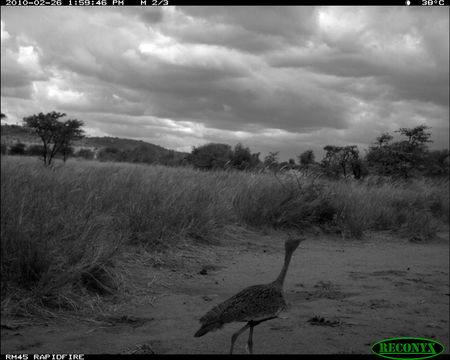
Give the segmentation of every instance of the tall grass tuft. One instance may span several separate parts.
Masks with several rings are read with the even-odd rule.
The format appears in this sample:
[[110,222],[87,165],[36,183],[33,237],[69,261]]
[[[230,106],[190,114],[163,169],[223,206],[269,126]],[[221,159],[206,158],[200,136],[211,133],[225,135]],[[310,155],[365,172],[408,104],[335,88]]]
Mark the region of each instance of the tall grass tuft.
[[[101,211],[98,204],[92,201],[98,189],[83,193],[79,189],[85,178],[84,168],[77,172],[72,169],[56,172],[30,161],[14,163],[9,158],[3,158],[1,172],[1,257],[2,295],[12,295],[16,289],[26,290],[37,301],[42,304],[60,308],[75,308],[80,294],[91,292],[103,294],[114,292],[118,285],[112,269],[112,259],[123,239],[123,234],[113,232],[112,218]],[[19,293],[21,298],[26,299],[23,295]]]
[[332,194],[332,202],[337,211],[336,224],[342,232],[356,238],[360,238],[366,230],[402,230],[402,234],[408,237],[421,237],[428,240],[434,236],[440,223],[448,222],[448,211],[449,182],[441,180],[435,181],[418,179],[407,182],[389,179],[375,182],[369,178],[363,181],[347,181],[329,182],[328,186]]
[[243,223],[255,226],[289,227],[306,228],[315,225],[324,225],[332,220],[335,212],[327,195],[327,190],[322,183],[312,178],[304,177],[300,179],[296,177],[285,175],[281,178],[270,174],[249,174],[240,187],[236,189],[236,194],[233,199],[233,205],[238,217]]

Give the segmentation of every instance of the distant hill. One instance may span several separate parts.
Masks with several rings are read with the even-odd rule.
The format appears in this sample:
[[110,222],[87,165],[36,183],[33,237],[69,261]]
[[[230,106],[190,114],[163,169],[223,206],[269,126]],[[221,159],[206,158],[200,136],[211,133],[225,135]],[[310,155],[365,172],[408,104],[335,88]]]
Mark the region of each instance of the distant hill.
[[111,137],[86,137],[81,140],[76,142],[76,146],[87,147],[93,147],[98,148],[111,147],[116,148],[122,150],[132,150],[140,146],[143,146],[155,149],[155,150],[164,152],[169,150],[160,146],[145,142],[141,140],[136,140],[123,138]]
[[15,143],[19,141],[26,144],[31,143],[35,143],[40,142],[39,137],[30,130],[21,126],[17,125],[10,125],[4,124],[6,125],[1,125],[1,143],[9,145]]
[[[120,152],[129,155],[121,156],[125,162],[130,155],[135,162],[151,162],[158,161],[162,159],[174,161],[181,161],[188,153],[167,149],[163,147],[140,140],[112,137],[86,137],[73,143],[73,148],[77,151],[82,148],[89,149],[96,152],[106,153],[110,150],[114,149]],[[41,144],[40,138],[30,130],[24,127],[16,125],[6,125],[1,125],[1,143],[10,146],[15,143],[21,142],[28,146],[32,144]],[[109,160],[116,160],[115,156]]]

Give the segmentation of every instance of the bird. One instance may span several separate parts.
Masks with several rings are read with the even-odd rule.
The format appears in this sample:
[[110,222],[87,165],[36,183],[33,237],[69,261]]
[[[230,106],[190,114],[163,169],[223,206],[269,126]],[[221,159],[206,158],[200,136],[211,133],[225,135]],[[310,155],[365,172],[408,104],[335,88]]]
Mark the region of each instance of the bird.
[[290,235],[285,242],[285,257],[283,266],[278,276],[274,281],[267,284],[263,284],[251,286],[244,289],[228,299],[214,307],[200,318],[201,327],[194,335],[194,337],[201,337],[209,332],[222,328],[224,324],[235,322],[246,322],[246,325],[232,335],[231,340],[230,354],[232,354],[235,342],[242,333],[249,329],[249,336],[247,344],[247,350],[251,355],[253,352],[253,328],[260,323],[279,317],[277,316],[288,307],[283,296],[283,285],[292,255],[299,245],[306,238],[300,237],[294,237]]

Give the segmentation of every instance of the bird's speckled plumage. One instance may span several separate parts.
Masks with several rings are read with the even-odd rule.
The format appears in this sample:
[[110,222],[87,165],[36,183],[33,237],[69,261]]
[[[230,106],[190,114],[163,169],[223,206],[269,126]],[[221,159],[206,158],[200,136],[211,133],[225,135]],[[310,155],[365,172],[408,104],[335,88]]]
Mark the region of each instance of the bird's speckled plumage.
[[213,324],[217,325],[216,329],[227,323],[234,322],[240,322],[257,321],[276,316],[286,308],[286,303],[283,297],[282,291],[276,287],[273,283],[268,284],[249,286],[238,293],[215,307],[205,314],[200,320],[203,327]]
[[[277,317],[279,313],[287,308],[283,295],[283,284],[292,254],[303,239],[288,239],[285,244],[285,261],[280,274],[276,280],[268,284],[256,285],[248,287],[213,308],[200,318],[201,328],[195,333],[194,337],[200,337],[211,331],[219,329],[225,324],[233,322],[247,322],[252,329],[257,323]],[[232,348],[234,343],[233,339]]]

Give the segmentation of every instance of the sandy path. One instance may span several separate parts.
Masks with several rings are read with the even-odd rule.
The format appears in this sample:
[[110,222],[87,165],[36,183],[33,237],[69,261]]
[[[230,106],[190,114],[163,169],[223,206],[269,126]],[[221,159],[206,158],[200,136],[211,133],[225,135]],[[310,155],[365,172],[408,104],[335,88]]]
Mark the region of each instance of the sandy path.
[[[281,318],[256,326],[254,334],[254,353],[370,353],[370,344],[385,338],[408,336],[430,338],[442,343],[449,353],[449,251],[448,234],[441,235],[441,241],[425,244],[416,244],[378,234],[363,241],[354,241],[317,237],[301,244],[293,257],[285,285],[287,302],[292,306]],[[2,318],[2,353],[56,353],[227,353],[231,336],[242,324],[230,324],[223,329],[200,338],[192,338],[198,327],[198,318],[211,307],[247,286],[273,280],[281,268],[283,256],[283,239],[266,236],[217,247],[208,247],[208,253],[191,254],[187,262],[170,268],[147,267],[139,271],[142,293],[112,317],[86,321],[66,319],[23,325],[24,319]],[[334,326],[313,325],[306,320],[318,316],[330,321]],[[246,332],[236,343],[235,353],[245,353]],[[206,266],[206,274],[199,273]]]

